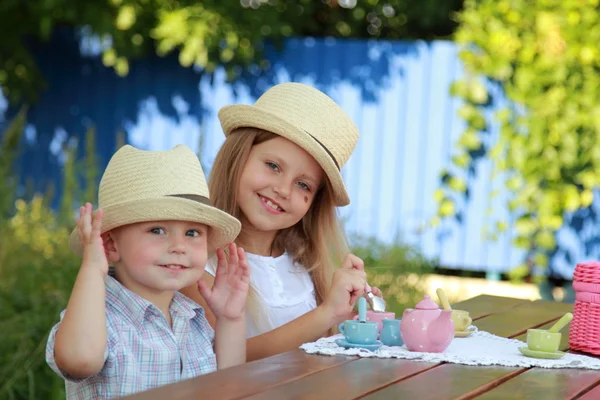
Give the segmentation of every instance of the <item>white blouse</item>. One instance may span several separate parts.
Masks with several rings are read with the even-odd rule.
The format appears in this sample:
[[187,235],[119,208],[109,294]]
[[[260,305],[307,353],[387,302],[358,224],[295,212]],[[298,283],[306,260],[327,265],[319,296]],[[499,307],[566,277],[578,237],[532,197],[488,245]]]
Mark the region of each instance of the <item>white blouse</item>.
[[[309,274],[303,266],[294,262],[291,256],[286,253],[278,257],[264,256],[246,253],[250,269],[250,286],[255,290],[262,302],[265,326],[259,326],[252,320],[251,316],[247,315],[246,337],[256,336],[281,326],[316,308],[316,301],[314,287]],[[216,258],[212,258],[207,263],[205,270],[214,276],[216,269]]]

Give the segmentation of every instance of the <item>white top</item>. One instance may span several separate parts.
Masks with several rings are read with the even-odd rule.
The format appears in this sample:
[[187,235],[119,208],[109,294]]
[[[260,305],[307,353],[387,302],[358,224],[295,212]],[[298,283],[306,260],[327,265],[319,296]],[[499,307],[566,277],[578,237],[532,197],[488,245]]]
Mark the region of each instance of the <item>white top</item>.
[[[248,312],[247,319],[246,337],[253,337],[279,327],[316,308],[316,301],[313,283],[307,270],[299,264],[293,262],[292,257],[286,253],[278,257],[263,256],[247,253],[246,254],[250,268],[250,282],[251,286],[261,300],[264,316],[261,322],[255,322]],[[205,270],[214,276],[216,269],[216,258],[211,258],[207,263]]]

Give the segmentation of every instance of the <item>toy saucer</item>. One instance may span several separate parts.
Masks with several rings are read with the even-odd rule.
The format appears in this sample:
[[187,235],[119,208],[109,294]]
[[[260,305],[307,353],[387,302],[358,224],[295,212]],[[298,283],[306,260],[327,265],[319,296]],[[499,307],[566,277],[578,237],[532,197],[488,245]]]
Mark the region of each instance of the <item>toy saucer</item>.
[[375,343],[371,344],[359,344],[348,342],[345,338],[341,338],[336,340],[336,344],[342,347],[347,348],[362,348],[367,350],[374,351],[381,347],[382,346],[382,342],[378,340]]
[[559,359],[563,357],[565,353],[561,351],[552,352],[536,351],[532,350],[525,346],[519,347],[519,351],[524,355],[529,357],[543,359]]
[[468,337],[478,330],[477,329],[475,326],[469,326],[466,330],[462,331],[455,331],[454,337],[459,338],[464,338]]

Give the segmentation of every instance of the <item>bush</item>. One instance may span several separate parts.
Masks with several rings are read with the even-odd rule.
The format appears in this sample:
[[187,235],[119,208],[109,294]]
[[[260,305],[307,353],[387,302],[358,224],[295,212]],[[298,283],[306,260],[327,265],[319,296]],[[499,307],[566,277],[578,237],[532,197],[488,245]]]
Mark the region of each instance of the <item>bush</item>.
[[[0,190],[0,292],[0,392],[1,399],[65,399],[64,382],[45,363],[45,347],[49,330],[58,320],[60,312],[65,308],[81,261],[69,249],[68,242],[71,231],[75,225],[73,203],[83,197],[91,199],[95,198],[96,169],[86,161],[85,168],[77,168],[73,160],[75,149],[67,149],[68,155],[64,170],[64,193],[61,199],[60,213],[49,208],[50,195],[35,195],[29,199],[15,199],[17,178],[10,172],[26,117],[22,111],[2,135],[3,145],[0,149],[0,181],[5,184]],[[93,153],[94,133],[90,131],[87,138],[86,160],[94,160]],[[91,190],[79,190],[80,180]],[[76,171],[85,171],[85,176],[78,176]]]
[[0,397],[20,399],[42,399],[65,398],[64,383],[45,363],[45,345],[50,327],[57,322],[59,314],[65,307],[79,266],[79,261],[68,249],[69,228],[59,222],[55,214],[45,205],[42,197],[35,197],[29,203],[19,199],[16,203],[16,214],[9,221],[2,237],[2,248],[0,252],[0,319],[2,326],[0,337]]

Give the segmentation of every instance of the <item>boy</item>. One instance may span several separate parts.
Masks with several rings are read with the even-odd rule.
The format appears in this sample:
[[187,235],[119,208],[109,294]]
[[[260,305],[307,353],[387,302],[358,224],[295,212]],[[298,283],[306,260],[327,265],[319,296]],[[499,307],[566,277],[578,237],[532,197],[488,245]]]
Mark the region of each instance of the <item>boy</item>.
[[[220,248],[234,240],[240,229],[239,220],[211,206],[204,174],[198,159],[189,148],[179,145],[168,151],[152,152],[125,146],[118,150],[110,161],[100,183],[99,194],[99,209],[94,213],[89,203],[80,209],[80,217],[70,239],[70,248],[82,257],[82,263],[66,309],[61,315],[61,321],[52,328],[47,344],[46,359],[49,366],[66,380],[67,398],[86,399],[119,397],[192,377],[245,362],[245,304],[248,292],[249,270],[243,249],[229,244],[229,262]],[[208,323],[203,308],[177,291],[197,281],[199,290],[217,317],[215,332]],[[207,258],[216,250],[219,263],[216,282],[211,289],[200,280]],[[114,268],[109,275],[109,262]]]

